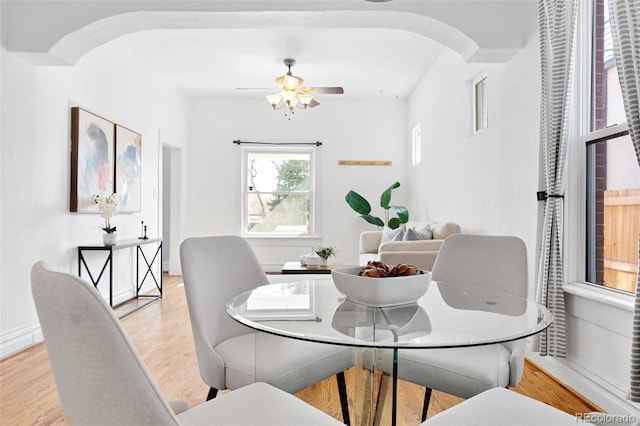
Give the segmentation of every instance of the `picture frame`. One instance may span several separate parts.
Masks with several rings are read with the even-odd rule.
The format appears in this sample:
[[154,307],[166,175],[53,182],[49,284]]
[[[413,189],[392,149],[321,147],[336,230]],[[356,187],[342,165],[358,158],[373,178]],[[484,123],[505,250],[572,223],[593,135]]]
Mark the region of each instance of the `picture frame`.
[[96,195],[109,196],[115,191],[115,127],[114,123],[79,107],[71,107],[71,137],[70,212],[98,212],[97,207],[92,200],[92,196]]
[[487,84],[487,75],[485,74],[474,79],[473,84],[473,131],[476,133],[488,128],[488,107]]
[[122,213],[129,212],[137,212],[141,211],[141,170],[142,138],[141,134],[120,125],[116,124],[115,137],[115,191],[118,196],[118,211]]

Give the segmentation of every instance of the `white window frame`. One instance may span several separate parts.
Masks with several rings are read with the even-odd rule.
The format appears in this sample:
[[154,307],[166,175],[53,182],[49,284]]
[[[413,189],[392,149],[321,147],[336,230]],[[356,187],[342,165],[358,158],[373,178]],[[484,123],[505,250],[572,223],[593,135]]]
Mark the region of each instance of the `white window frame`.
[[416,124],[412,130],[411,159],[411,163],[413,167],[418,166],[421,162],[422,157],[421,140],[421,124]]
[[587,233],[586,229],[587,201],[586,197],[587,185],[587,146],[589,142],[618,132],[627,128],[626,122],[597,131],[591,131],[591,99],[592,95],[591,78],[592,31],[591,18],[593,11],[592,1],[580,2],[578,13],[574,75],[576,79],[573,106],[575,113],[568,150],[567,179],[565,198],[565,231],[564,235],[566,283],[564,288],[566,292],[610,305],[628,309],[633,306],[633,295],[597,284],[591,283],[586,280]]
[[[293,144],[265,146],[243,146],[241,157],[241,182],[240,235],[246,238],[264,238],[281,239],[285,238],[300,239],[320,238],[321,230],[320,204],[318,197],[320,193],[319,176],[319,161],[320,151],[317,147],[301,146],[297,146]],[[253,233],[247,232],[248,224],[247,197],[249,182],[247,182],[247,176],[248,160],[249,153],[255,153],[258,152],[281,153],[306,153],[310,154],[310,209],[309,230],[309,234],[293,234],[281,233],[277,234],[269,233]]]
[[[472,83],[472,103],[473,125],[473,133],[475,134],[487,129],[489,126],[488,101],[488,76],[485,72],[473,78]],[[481,85],[482,89],[482,99],[478,99],[478,89]]]

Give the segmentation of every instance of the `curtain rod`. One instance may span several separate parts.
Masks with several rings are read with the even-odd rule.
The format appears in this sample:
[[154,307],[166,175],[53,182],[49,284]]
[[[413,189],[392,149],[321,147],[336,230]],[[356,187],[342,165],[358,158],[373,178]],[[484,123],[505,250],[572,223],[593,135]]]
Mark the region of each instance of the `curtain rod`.
[[238,145],[243,144],[266,145],[307,145],[322,146],[322,142],[318,141],[314,142],[297,142],[299,143],[293,142],[289,143],[285,142],[262,142],[248,141],[234,140],[233,143]]

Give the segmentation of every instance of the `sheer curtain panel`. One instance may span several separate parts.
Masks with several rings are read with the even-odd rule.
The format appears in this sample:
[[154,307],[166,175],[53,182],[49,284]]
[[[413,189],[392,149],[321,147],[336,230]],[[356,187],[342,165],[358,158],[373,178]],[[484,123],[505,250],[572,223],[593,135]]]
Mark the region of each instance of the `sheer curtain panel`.
[[540,335],[540,354],[562,357],[566,357],[565,318],[563,284],[564,278],[562,249],[563,235],[563,195],[565,166],[570,124],[570,102],[572,89],[577,0],[539,0],[539,17],[541,60],[541,117],[540,140],[543,158],[544,186],[544,210],[542,222],[539,227],[540,237],[540,249],[536,292],[538,300],[554,314],[554,320],[550,327]]

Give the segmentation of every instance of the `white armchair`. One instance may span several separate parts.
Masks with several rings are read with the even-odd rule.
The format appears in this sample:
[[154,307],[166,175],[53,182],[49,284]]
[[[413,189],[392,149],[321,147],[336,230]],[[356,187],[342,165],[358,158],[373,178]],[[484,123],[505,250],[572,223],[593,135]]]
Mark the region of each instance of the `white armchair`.
[[[429,222],[433,238],[409,241],[383,241],[383,231],[363,231],[360,236],[359,257],[360,264],[364,265],[371,260],[379,260],[388,264],[409,263],[426,270],[431,270],[444,239],[453,234],[461,232],[459,224],[449,222]],[[409,221],[406,228],[422,229],[428,222],[421,222]]]

